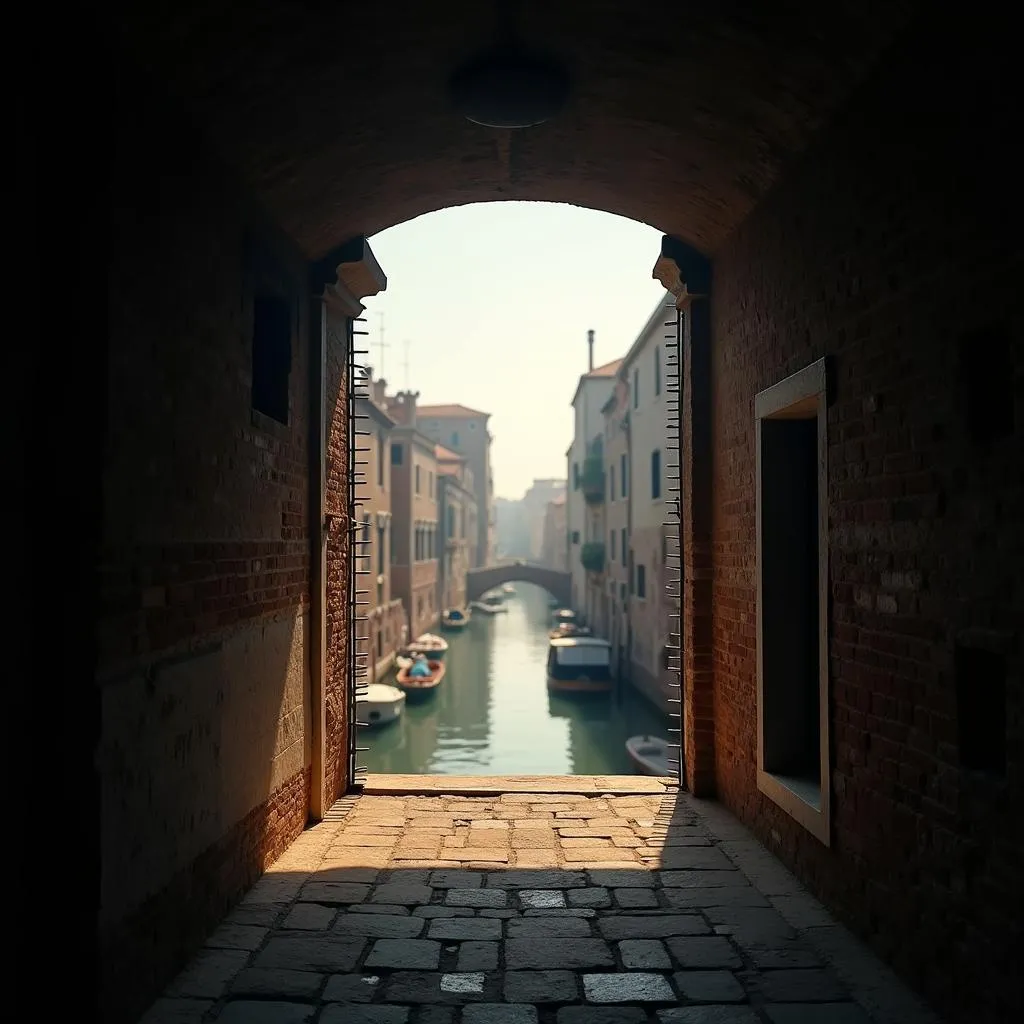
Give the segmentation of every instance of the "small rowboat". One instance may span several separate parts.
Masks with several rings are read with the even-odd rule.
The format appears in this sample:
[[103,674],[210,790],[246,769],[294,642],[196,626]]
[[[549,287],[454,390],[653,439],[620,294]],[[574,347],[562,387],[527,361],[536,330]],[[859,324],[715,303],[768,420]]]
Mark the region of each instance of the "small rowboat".
[[418,654],[422,654],[429,659],[442,660],[448,650],[448,642],[441,636],[430,633],[424,633],[408,644],[399,653],[406,657],[414,657]]
[[428,666],[432,672],[429,676],[419,677],[410,675],[411,666],[400,668],[396,679],[396,683],[410,700],[414,700],[425,697],[434,692],[444,678],[445,672],[445,664],[440,661],[428,661]]
[[502,586],[502,593],[509,595],[514,595],[516,592],[514,587],[511,583],[507,583]]
[[444,610],[441,620],[442,628],[449,630],[458,631],[465,629],[470,620],[470,616],[468,612],[464,612],[455,608]]
[[380,683],[375,683],[368,686],[365,700],[359,703],[358,717],[364,719],[367,726],[381,726],[395,721],[400,717],[406,702],[406,694],[396,687]]
[[641,774],[659,777],[666,777],[671,775],[668,760],[669,742],[663,738],[644,735],[630,737],[626,742],[627,753]]

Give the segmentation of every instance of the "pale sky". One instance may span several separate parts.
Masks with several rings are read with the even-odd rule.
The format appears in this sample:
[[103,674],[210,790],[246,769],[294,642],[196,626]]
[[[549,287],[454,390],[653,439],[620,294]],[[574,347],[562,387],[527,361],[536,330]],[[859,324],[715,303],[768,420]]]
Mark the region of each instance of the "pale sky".
[[[665,290],[651,277],[662,235],[655,229],[620,217],[562,204],[503,202],[468,205],[425,215],[374,235],[369,242],[388,280],[386,292],[365,301],[368,357],[375,376],[387,378],[389,393],[407,388],[420,391],[419,404],[459,403],[489,413],[496,495],[519,499],[535,478],[566,477],[565,453],[572,439],[571,402],[580,374],[587,371],[587,329],[595,329],[594,366],[624,356]],[[381,312],[384,328],[383,373],[379,345]],[[408,341],[408,377],[404,369]]]

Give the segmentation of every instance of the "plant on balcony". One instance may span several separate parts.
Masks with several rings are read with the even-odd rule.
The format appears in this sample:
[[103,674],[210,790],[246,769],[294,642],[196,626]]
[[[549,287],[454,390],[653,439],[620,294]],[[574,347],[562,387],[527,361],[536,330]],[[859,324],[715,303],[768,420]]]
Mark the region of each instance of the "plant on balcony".
[[605,477],[603,459],[600,455],[590,455],[584,461],[581,476],[581,487],[583,491],[585,500],[589,503],[594,504],[600,503],[604,498],[605,486]]
[[600,573],[604,571],[605,563],[605,545],[601,542],[587,542],[582,546],[580,558],[581,563],[586,570],[591,573]]

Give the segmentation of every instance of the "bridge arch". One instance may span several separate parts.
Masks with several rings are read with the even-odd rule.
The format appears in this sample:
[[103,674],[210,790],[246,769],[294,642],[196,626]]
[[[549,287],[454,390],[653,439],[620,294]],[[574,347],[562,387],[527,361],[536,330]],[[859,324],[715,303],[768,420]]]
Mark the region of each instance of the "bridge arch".
[[526,582],[545,588],[561,606],[569,606],[571,599],[571,578],[570,573],[535,563],[523,562],[512,562],[473,569],[468,572],[466,585],[467,599],[471,601],[478,600],[487,592],[506,583]]

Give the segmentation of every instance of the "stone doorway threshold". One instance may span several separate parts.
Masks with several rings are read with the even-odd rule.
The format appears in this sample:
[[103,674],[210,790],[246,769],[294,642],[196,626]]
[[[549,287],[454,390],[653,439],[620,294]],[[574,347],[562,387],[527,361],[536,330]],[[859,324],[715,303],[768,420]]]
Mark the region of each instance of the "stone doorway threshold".
[[253,887],[144,1018],[145,1024],[936,1024],[937,1019],[882,962],[854,937],[727,811],[657,780],[640,777],[508,777],[370,776],[367,791],[340,799],[325,820],[307,829]]
[[459,776],[416,774],[369,774],[361,792],[367,796],[447,794],[453,796],[498,796],[508,793],[562,794],[587,796],[608,795],[661,795],[678,787],[674,779],[642,776],[545,776],[523,775],[483,776]]

